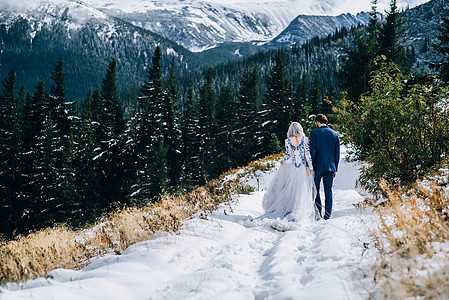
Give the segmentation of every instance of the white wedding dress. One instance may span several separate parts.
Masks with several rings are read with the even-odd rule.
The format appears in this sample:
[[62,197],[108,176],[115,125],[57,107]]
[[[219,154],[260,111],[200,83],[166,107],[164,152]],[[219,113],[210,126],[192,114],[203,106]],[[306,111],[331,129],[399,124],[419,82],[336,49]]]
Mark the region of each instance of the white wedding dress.
[[[263,206],[265,213],[256,219],[269,218],[297,222],[313,218],[313,213],[314,201],[316,194],[316,189],[313,178],[312,161],[310,153],[308,137],[303,136],[297,148],[293,146],[289,138],[285,140],[286,154],[270,185],[263,198]],[[308,168],[312,172],[307,172]]]

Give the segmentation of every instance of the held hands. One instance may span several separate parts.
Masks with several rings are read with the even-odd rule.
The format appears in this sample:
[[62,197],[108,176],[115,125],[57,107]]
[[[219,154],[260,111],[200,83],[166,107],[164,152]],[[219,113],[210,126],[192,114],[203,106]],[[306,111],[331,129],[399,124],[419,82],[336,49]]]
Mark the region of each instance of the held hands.
[[311,175],[312,173],[312,169],[308,168],[306,169],[307,175]]

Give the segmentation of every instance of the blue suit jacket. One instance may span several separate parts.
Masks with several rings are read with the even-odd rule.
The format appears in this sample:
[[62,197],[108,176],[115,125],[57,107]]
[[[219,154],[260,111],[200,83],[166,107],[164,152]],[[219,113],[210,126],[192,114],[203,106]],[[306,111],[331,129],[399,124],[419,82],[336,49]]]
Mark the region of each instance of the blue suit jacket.
[[314,170],[315,170],[315,173],[321,173],[326,171],[337,172],[338,168],[338,164],[340,159],[340,143],[338,133],[328,127],[329,126],[324,125],[312,131],[310,135],[310,148]]

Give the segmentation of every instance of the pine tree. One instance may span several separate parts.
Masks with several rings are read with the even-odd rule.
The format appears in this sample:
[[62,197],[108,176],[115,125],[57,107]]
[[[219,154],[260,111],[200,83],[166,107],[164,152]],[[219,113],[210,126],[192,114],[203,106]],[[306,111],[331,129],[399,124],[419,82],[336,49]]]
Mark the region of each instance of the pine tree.
[[[49,109],[53,119],[55,123],[56,129],[61,137],[60,145],[63,150],[62,152],[70,152],[70,143],[72,132],[72,127],[70,123],[68,110],[70,103],[68,105],[66,102],[66,96],[65,89],[66,91],[65,80],[66,74],[64,70],[64,64],[61,57],[51,73],[51,77],[54,82],[50,89],[50,96]],[[70,154],[64,153],[61,155],[68,155]]]
[[311,109],[308,102],[309,102],[307,92],[307,84],[306,77],[307,76],[303,75],[296,89],[295,95],[294,95],[292,120],[299,121],[306,120],[310,113]]
[[182,178],[183,186],[189,189],[193,188],[196,185],[200,185],[205,182],[206,176],[203,163],[205,162],[201,158],[202,148],[201,150],[203,140],[200,134],[200,130],[198,108],[198,104],[194,97],[193,90],[190,88],[187,93],[187,98],[184,107],[184,112],[182,120],[182,137],[184,144],[184,155],[182,171]]
[[172,186],[176,186],[180,175],[181,155],[182,149],[180,123],[177,106],[177,104],[180,99],[180,93],[177,88],[177,81],[175,77],[175,62],[173,58],[170,66],[169,73],[166,84],[166,95],[163,100],[162,133],[165,143],[168,147],[167,154],[167,159],[168,179]]
[[20,180],[19,176],[20,172],[20,165],[21,147],[19,121],[18,100],[15,94],[16,74],[12,69],[7,78],[1,82],[3,86],[1,90],[0,101],[0,195],[0,220],[1,218],[0,232],[10,236],[16,228],[20,230],[19,220],[22,214],[23,207],[19,202],[19,197],[21,190]]
[[100,96],[100,102],[98,105],[97,119],[98,125],[95,132],[96,140],[96,158],[98,163],[98,167],[101,189],[100,193],[102,202],[100,206],[106,209],[111,203],[120,202],[125,202],[127,192],[124,186],[124,172],[122,154],[123,156],[123,142],[124,122],[122,105],[116,83],[116,60],[113,58],[107,69],[106,74],[103,80]]
[[201,156],[206,173],[207,179],[209,179],[216,175],[217,171],[214,165],[215,160],[217,155],[216,151],[215,128],[215,113],[216,95],[213,87],[211,71],[209,68],[205,75],[205,80],[199,92],[199,123],[200,135],[202,139]]
[[[76,143],[74,159],[74,168],[76,175],[75,185],[80,199],[81,209],[81,215],[77,217],[79,222],[92,220],[101,215],[100,185],[97,162],[95,159],[95,124],[93,114],[94,99],[90,90],[83,103],[79,117],[75,118],[76,130]],[[99,90],[95,91],[99,96]]]
[[234,166],[240,157],[240,154],[235,139],[236,120],[237,116],[236,111],[236,103],[231,86],[228,84],[221,88],[216,106],[216,117],[217,157],[216,162],[220,173],[226,171],[232,166]]
[[370,13],[370,21],[365,31],[358,35],[355,39],[356,49],[348,51],[346,59],[342,62],[342,66],[338,74],[339,81],[342,88],[348,92],[349,98],[356,102],[362,94],[369,90],[369,82],[371,74],[373,70],[373,61],[375,56],[379,51],[379,38],[377,4],[377,0],[373,0],[372,10]]
[[139,201],[143,199],[137,199],[137,194],[134,194],[136,186],[136,182],[138,178],[138,169],[137,144],[139,140],[140,113],[138,105],[138,97],[136,96],[135,100],[130,102],[133,104],[127,108],[130,118],[127,120],[125,133],[124,135],[126,140],[124,144],[124,154],[123,158],[124,162],[124,167],[126,174],[125,182],[125,186],[130,187],[130,201],[134,204],[140,204],[135,202],[137,200]]
[[60,191],[57,164],[57,140],[55,136],[55,126],[50,113],[48,112],[45,119],[43,135],[39,136],[36,142],[36,146],[35,151],[36,155],[35,160],[36,162],[34,176],[35,174],[34,188],[38,189],[37,193],[38,197],[33,200],[30,205],[31,211],[34,211],[33,219],[35,220],[32,225],[36,228],[40,228],[52,226],[56,223],[65,222],[70,212],[70,203],[66,203],[60,197]]
[[63,219],[70,222],[72,218],[77,218],[81,211],[81,205],[77,202],[77,198],[75,186],[75,176],[73,170],[73,156],[74,144],[72,128],[69,115],[70,107],[66,102],[65,85],[65,79],[64,64],[61,57],[51,73],[51,77],[54,82],[50,89],[49,102],[49,112],[54,125],[54,138],[56,141],[55,166],[57,174],[57,181],[56,185],[59,190],[57,193],[58,201],[60,204],[60,214]]
[[250,69],[248,61],[245,70],[240,80],[240,87],[237,107],[239,108],[235,127],[235,139],[236,147],[239,152],[239,156],[236,157],[239,164],[244,164],[250,161],[257,156],[257,151],[256,147],[257,143],[258,120],[257,120],[259,96],[258,91],[258,85],[259,79],[256,67],[251,70]]
[[310,101],[311,111],[314,114],[322,113],[322,105],[323,107],[322,101],[323,99],[321,91],[321,87],[320,73],[318,69],[316,69],[314,76],[313,84],[311,89],[309,92],[309,97]]
[[96,126],[98,126],[98,122],[100,113],[100,106],[102,102],[101,99],[101,92],[99,88],[96,88],[93,93],[92,96],[92,102],[91,107],[92,119],[95,123],[96,121]]
[[278,140],[284,140],[290,121],[292,110],[292,92],[291,81],[286,76],[284,70],[284,58],[282,50],[278,50],[275,57],[275,62],[267,78],[267,90],[264,96],[264,99],[260,113],[260,120],[265,141],[271,140],[272,142],[271,133],[275,134]]
[[58,199],[58,191],[56,164],[57,154],[57,143],[54,135],[55,129],[50,110],[49,98],[45,88],[44,80],[41,78],[32,97],[28,99],[29,103],[24,116],[25,124],[23,137],[24,153],[22,163],[21,173],[23,177],[24,201],[24,207],[25,229],[36,229],[52,225],[56,222],[62,221],[60,212],[66,210],[61,205]]
[[145,106],[149,117],[150,126],[152,129],[152,138],[156,141],[158,134],[168,132],[168,127],[163,122],[164,109],[166,108],[165,99],[167,96],[163,85],[161,63],[162,56],[160,47],[156,47],[154,55],[152,58],[152,65],[147,70],[147,79],[142,83],[141,90],[143,96],[139,98],[140,109],[145,112]]
[[402,38],[405,32],[403,26],[404,22],[401,18],[400,13],[397,6],[397,0],[391,0],[390,9],[387,13],[385,20],[380,29],[379,36],[379,55],[383,55],[389,60],[399,65],[404,72],[409,72],[411,68],[410,61],[407,60],[406,53],[404,47],[402,43]]
[[143,95],[139,99],[140,112],[137,117],[138,129],[136,145],[137,173],[137,182],[133,187],[132,197],[138,201],[145,199],[151,199],[157,196],[165,189],[167,182],[167,148],[164,143],[164,131],[167,135],[169,129],[164,118],[164,109],[168,109],[165,101],[169,101],[167,95],[163,87],[161,64],[161,51],[158,46],[152,59],[152,66],[147,69],[147,78],[141,86],[141,91]]
[[[377,8],[378,0],[372,0],[372,9],[370,13],[370,19],[367,28],[367,41],[369,52],[372,57],[371,60],[374,59],[374,54],[378,51],[379,43],[379,22],[378,17],[379,19]],[[372,63],[372,61],[369,62]]]
[[[31,218],[34,212],[30,211],[30,203],[36,195],[36,192],[33,185],[34,169],[33,165],[35,162],[33,149],[35,138],[39,131],[36,126],[41,126],[42,121],[35,122],[38,107],[33,100],[34,97],[27,93],[26,96],[23,111],[23,115],[21,119],[21,142],[23,149],[23,153],[21,157],[20,172],[20,181],[22,185],[22,192],[19,197],[19,202],[22,206],[22,215],[19,221],[21,224],[19,233],[24,233],[31,228],[30,223],[32,222]],[[44,92],[44,88],[42,85],[42,89]]]
[[151,148],[151,154],[146,158],[150,160],[149,163],[145,165],[150,167],[146,172],[149,176],[150,188],[149,186],[150,195],[154,195],[154,197],[157,197],[163,193],[167,185],[168,170],[167,167],[168,164],[167,159],[167,146],[165,145],[164,136],[160,133],[155,142]]
[[437,63],[431,64],[431,68],[439,71],[440,74],[443,81],[447,83],[449,82],[449,18],[442,17],[442,21],[441,26],[439,29],[440,33],[437,37],[440,43],[433,45],[439,54],[441,54],[441,60]]

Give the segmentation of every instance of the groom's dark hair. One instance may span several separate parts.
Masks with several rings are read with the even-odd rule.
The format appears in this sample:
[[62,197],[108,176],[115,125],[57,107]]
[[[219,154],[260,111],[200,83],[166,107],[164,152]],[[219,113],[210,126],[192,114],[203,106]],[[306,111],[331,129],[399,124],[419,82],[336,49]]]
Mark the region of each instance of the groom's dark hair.
[[323,114],[318,114],[315,119],[315,121],[317,121],[322,124],[327,124],[328,122],[328,121],[327,117]]

